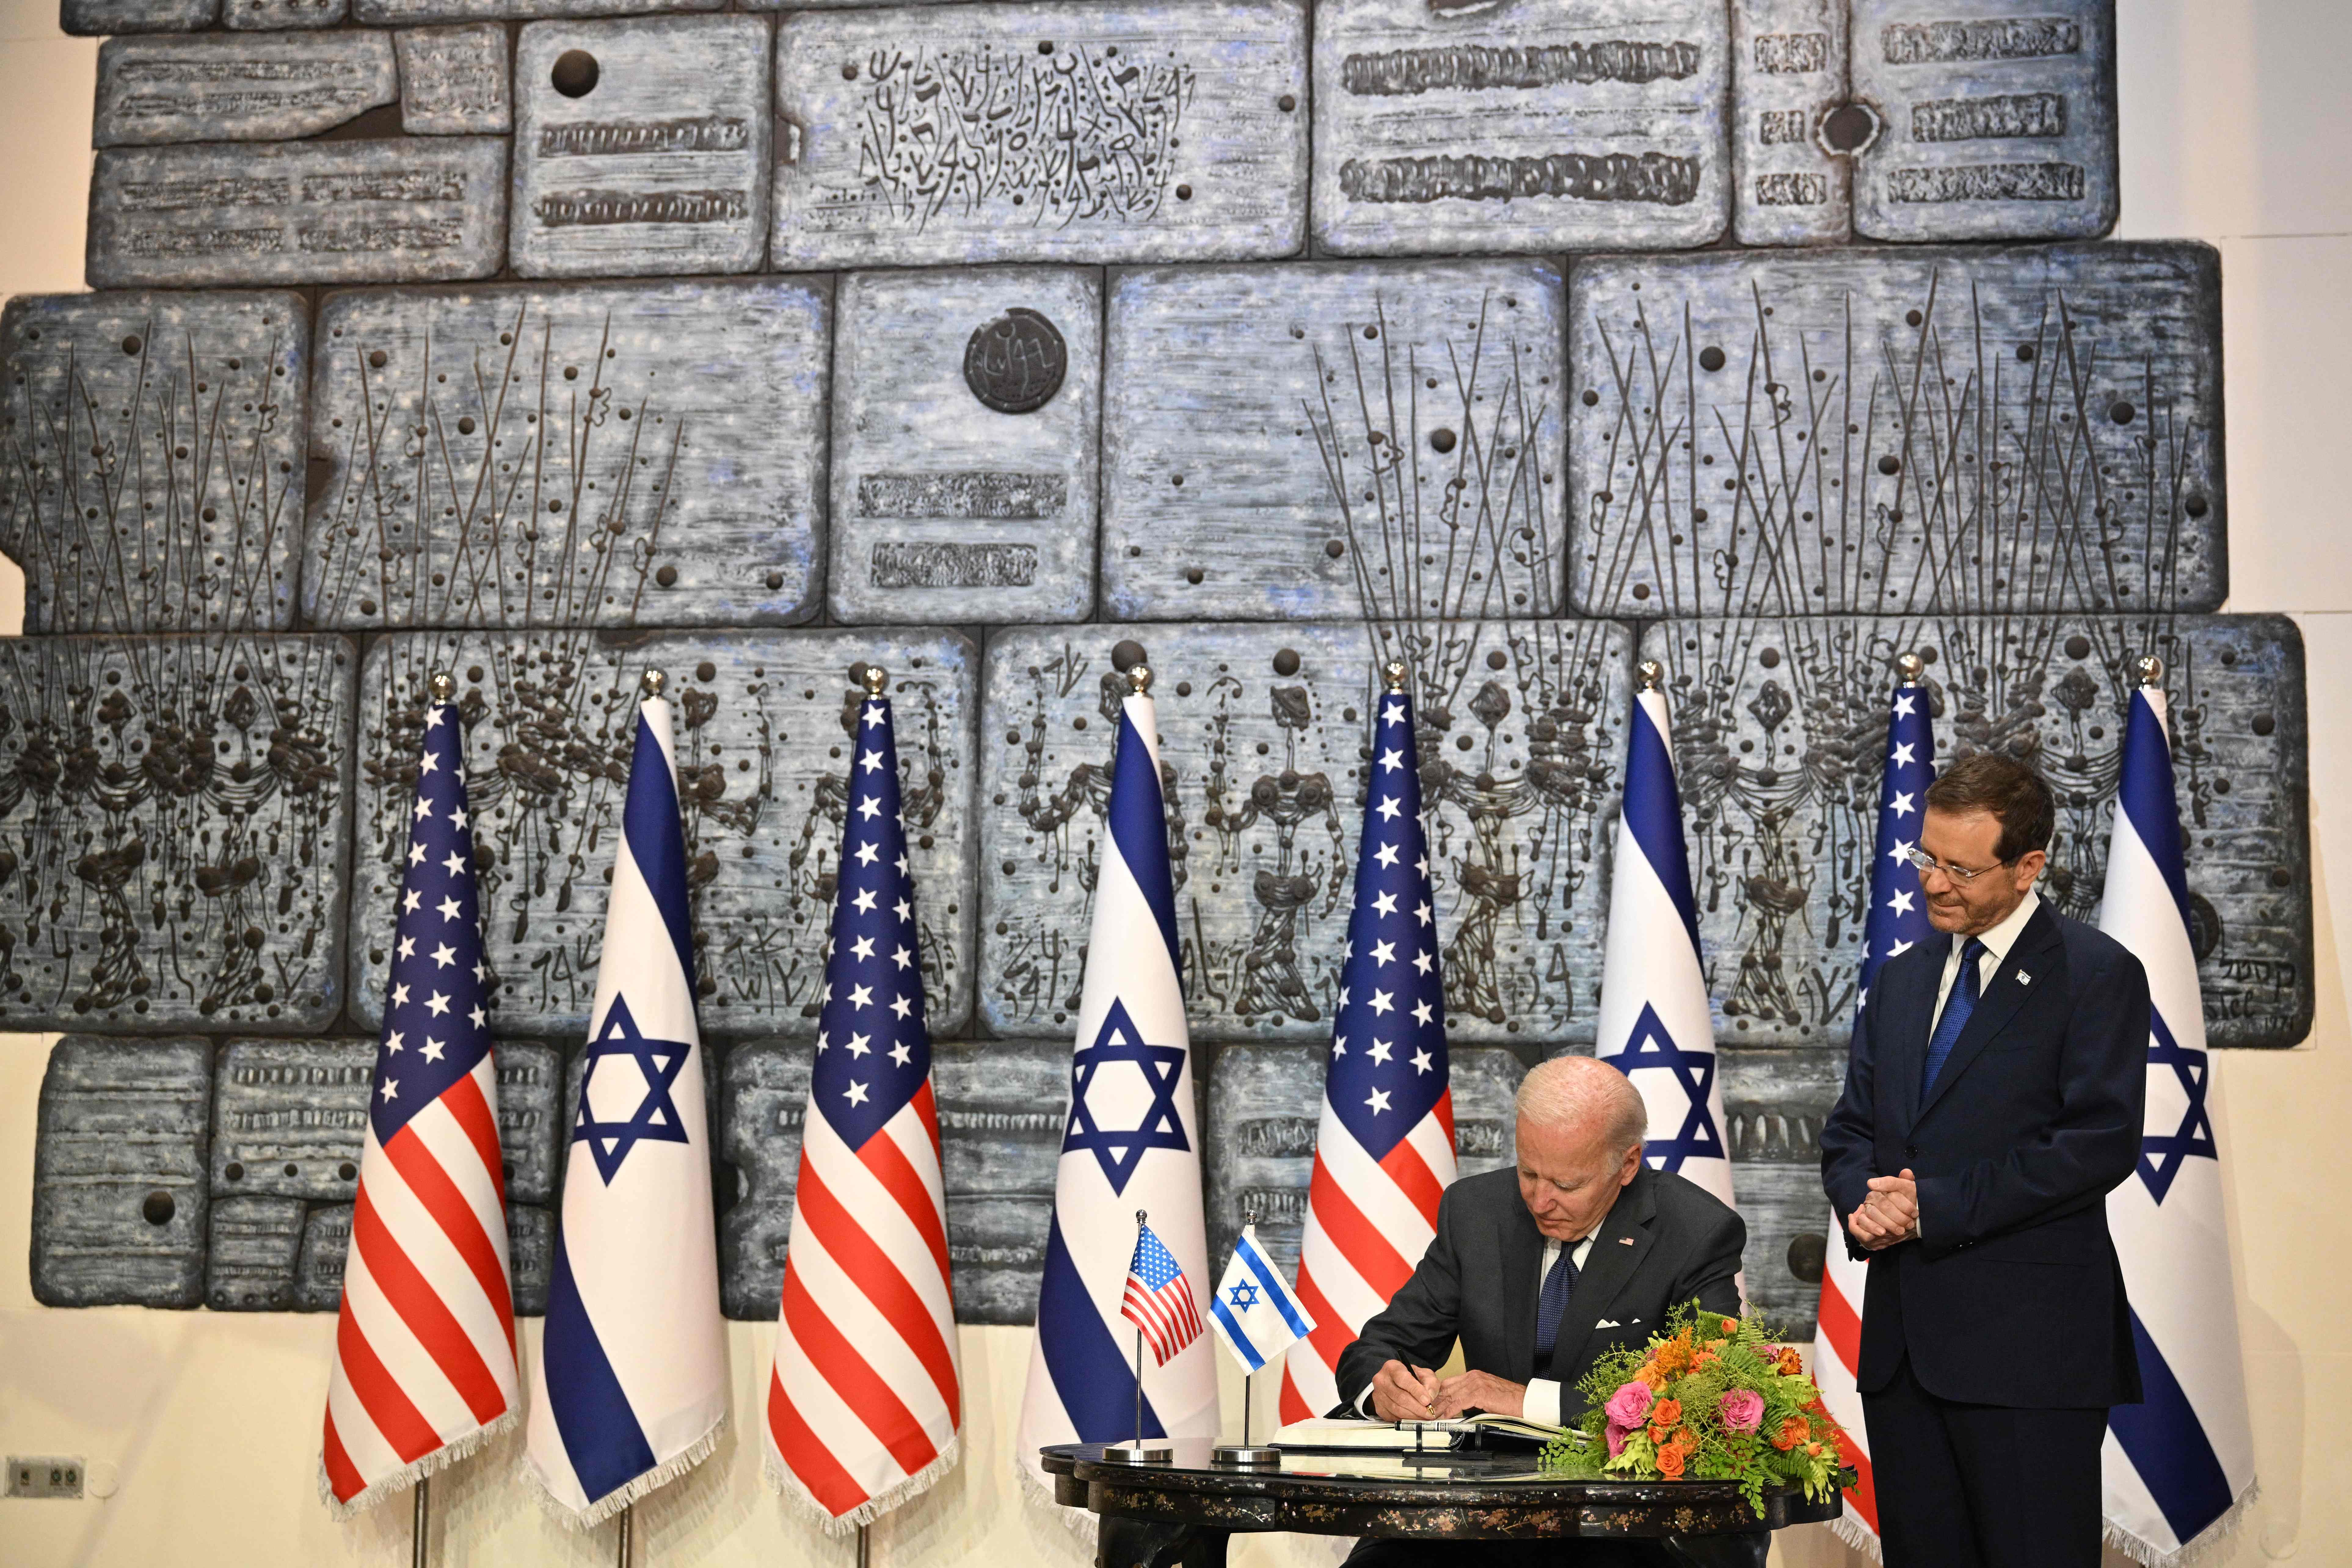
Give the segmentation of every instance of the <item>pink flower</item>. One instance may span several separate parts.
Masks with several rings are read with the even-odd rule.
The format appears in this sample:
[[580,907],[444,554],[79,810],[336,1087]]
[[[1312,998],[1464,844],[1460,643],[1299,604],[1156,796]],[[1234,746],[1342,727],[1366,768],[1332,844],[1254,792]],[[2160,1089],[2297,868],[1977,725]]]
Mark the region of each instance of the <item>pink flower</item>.
[[1765,1412],[1765,1400],[1759,1393],[1742,1389],[1735,1389],[1726,1393],[1719,1402],[1719,1412],[1726,1428],[1734,1432],[1748,1433],[1759,1430]]
[[1632,1381],[1620,1386],[1604,1406],[1606,1415],[1612,1425],[1633,1427],[1642,1425],[1654,1402],[1654,1393],[1647,1384],[1639,1381]]
[[1628,1436],[1639,1427],[1622,1426],[1612,1421],[1608,1424],[1605,1433],[1610,1457],[1612,1460],[1621,1456]]

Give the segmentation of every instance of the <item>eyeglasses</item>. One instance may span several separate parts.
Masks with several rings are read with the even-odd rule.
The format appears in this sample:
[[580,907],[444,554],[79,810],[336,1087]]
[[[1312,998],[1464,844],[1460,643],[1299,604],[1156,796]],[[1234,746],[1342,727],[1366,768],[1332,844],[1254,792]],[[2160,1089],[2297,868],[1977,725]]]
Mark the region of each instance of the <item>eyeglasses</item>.
[[1940,871],[1957,886],[1966,886],[1990,870],[2014,863],[2007,860],[1997,862],[1995,866],[1969,869],[1949,865],[1939,861],[1916,847],[1904,850],[1902,857],[1923,876],[1931,871]]

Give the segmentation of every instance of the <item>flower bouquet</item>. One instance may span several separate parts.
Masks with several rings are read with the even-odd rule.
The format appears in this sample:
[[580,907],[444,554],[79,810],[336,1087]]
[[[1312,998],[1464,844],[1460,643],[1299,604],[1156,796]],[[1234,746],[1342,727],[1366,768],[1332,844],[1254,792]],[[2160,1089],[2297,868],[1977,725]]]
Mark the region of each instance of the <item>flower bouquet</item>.
[[1731,1480],[1760,1514],[1767,1488],[1798,1487],[1817,1502],[1853,1480],[1843,1465],[1844,1432],[1825,1409],[1795,1347],[1778,1342],[1752,1310],[1738,1320],[1703,1310],[1693,1300],[1672,1313],[1664,1334],[1603,1354],[1578,1386],[1590,1406],[1566,1436],[1547,1445],[1541,1458],[1547,1468],[1594,1479]]

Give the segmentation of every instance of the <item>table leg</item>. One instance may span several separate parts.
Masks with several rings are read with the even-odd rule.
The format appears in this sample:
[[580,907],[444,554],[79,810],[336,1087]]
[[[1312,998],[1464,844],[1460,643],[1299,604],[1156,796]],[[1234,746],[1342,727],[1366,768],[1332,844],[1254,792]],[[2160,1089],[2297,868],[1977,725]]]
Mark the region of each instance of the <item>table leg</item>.
[[1664,1542],[1667,1557],[1680,1568],[1766,1568],[1769,1552],[1771,1531],[1759,1531],[1705,1536],[1668,1537]]
[[1106,1516],[1099,1521],[1097,1568],[1226,1568],[1229,1531],[1190,1523],[1163,1523]]

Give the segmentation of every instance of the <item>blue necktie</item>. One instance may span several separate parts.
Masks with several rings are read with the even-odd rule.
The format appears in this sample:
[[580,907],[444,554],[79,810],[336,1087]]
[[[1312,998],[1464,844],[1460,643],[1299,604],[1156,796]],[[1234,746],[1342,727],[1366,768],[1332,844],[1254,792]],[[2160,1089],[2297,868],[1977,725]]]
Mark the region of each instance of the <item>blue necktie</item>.
[[1540,1373],[1549,1363],[1558,1338],[1559,1326],[1578,1273],[1572,1259],[1573,1243],[1563,1243],[1555,1263],[1543,1280],[1538,1300],[1537,1325],[1536,1370]]
[[1980,959],[1989,951],[1981,941],[1972,937],[1962,946],[1960,970],[1929,1042],[1921,1081],[1922,1101],[1932,1089],[1939,1073],[1980,997]]

